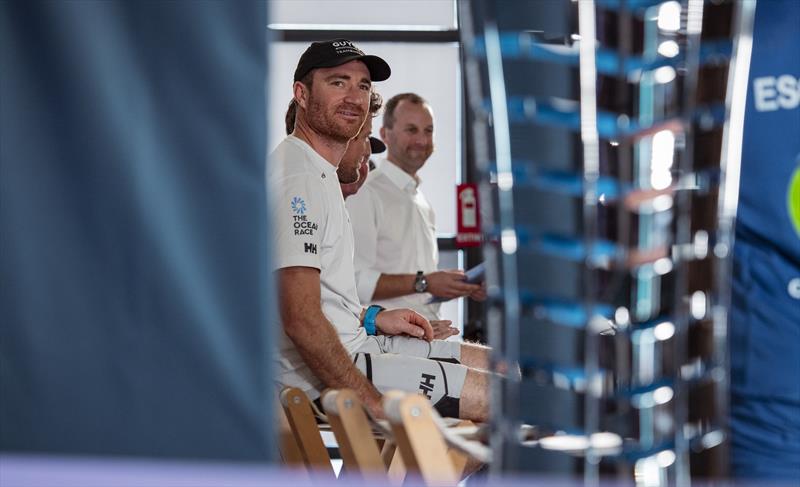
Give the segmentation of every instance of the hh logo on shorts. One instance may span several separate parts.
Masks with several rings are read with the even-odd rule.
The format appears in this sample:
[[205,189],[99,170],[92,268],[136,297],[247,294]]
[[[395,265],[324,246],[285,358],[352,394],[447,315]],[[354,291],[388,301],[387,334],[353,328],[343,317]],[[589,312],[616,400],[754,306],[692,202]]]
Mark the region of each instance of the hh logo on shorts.
[[420,390],[422,394],[429,399],[431,399],[430,393],[434,388],[433,382],[437,376],[423,373],[422,375],[422,379],[420,383]]
[[316,244],[308,243],[304,243],[304,252],[306,253],[317,254],[317,246]]

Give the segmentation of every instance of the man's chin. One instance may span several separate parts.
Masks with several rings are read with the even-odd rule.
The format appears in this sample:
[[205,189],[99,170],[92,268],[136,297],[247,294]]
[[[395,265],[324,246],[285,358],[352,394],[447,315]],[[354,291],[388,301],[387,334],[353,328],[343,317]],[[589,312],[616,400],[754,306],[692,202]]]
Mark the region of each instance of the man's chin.
[[327,137],[341,143],[347,143],[357,135],[360,129],[358,126],[350,126],[342,124],[336,124],[317,128],[318,132]]
[[409,161],[416,165],[421,165],[425,163],[431,154],[427,153],[417,152],[419,153],[410,153],[406,155]]
[[349,135],[349,133],[338,130],[336,131],[330,131],[324,134],[339,143],[347,143],[354,137]]
[[354,184],[358,182],[359,180],[359,174],[355,172],[355,175],[349,174],[343,174],[339,173],[338,175],[338,179],[340,184]]
[[360,131],[363,121],[360,124],[357,120],[350,121],[341,120],[334,124],[334,130],[340,137],[345,137],[349,140],[355,138]]

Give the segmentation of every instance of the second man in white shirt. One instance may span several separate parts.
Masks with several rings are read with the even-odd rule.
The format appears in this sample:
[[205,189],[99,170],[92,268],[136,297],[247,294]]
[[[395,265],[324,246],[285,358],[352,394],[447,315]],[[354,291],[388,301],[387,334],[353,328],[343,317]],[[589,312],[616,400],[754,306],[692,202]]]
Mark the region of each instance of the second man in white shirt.
[[347,200],[347,207],[352,219],[355,242],[355,264],[358,295],[362,302],[378,304],[388,308],[404,307],[413,309],[430,320],[440,320],[439,303],[431,303],[431,296],[448,299],[469,296],[479,300],[486,297],[481,285],[465,283],[464,273],[459,270],[438,270],[438,251],[435,230],[435,215],[430,203],[419,189],[420,179],[417,174],[433,152],[433,114],[430,106],[421,96],[411,93],[395,95],[387,102],[380,134],[387,146],[387,154],[358,193]]

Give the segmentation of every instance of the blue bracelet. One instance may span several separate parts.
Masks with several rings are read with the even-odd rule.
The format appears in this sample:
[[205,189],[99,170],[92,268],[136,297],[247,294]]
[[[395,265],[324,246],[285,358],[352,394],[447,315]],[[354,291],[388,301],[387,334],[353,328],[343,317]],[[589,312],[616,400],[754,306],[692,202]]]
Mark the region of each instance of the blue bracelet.
[[368,335],[372,335],[373,336],[377,334],[377,330],[375,321],[377,314],[386,309],[382,307],[377,305],[372,305],[367,308],[363,321],[363,325]]

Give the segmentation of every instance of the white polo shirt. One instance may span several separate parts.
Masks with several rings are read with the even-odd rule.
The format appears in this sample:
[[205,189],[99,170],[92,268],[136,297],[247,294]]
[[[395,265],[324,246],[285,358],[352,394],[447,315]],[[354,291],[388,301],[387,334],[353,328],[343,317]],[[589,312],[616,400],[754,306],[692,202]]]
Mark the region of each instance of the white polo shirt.
[[406,307],[413,309],[429,319],[439,319],[440,303],[429,304],[430,293],[415,293],[409,288],[409,294],[395,298],[372,301],[372,297],[381,274],[414,274],[420,270],[427,273],[437,270],[438,262],[438,250],[435,229],[435,215],[430,203],[419,190],[419,179],[411,176],[384,158],[369,177],[358,193],[348,198],[346,205],[352,219],[356,250],[355,257],[356,278],[359,297],[363,303],[371,302],[390,308]]
[[[270,156],[267,171],[267,182],[270,196],[271,228],[271,241],[274,251],[273,270],[298,266],[320,269],[322,312],[335,328],[344,347],[351,354],[366,341],[367,335],[359,320],[361,305],[357,296],[353,258],[353,235],[349,217],[345,208],[335,168],[302,140],[290,135],[283,140]],[[282,333],[278,360],[279,382],[306,390],[322,390],[323,385],[307,368],[290,340]]]

